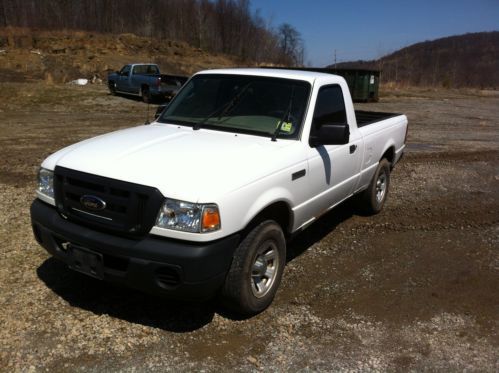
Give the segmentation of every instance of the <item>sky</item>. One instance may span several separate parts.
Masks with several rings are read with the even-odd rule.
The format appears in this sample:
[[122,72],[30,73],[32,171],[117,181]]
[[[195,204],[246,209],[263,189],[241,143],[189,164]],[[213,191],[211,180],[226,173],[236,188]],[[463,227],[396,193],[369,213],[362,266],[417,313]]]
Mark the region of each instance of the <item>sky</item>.
[[294,26],[300,33],[305,43],[306,56],[304,61],[307,65],[320,67],[334,63],[335,49],[337,62],[365,59],[375,59],[404,47],[418,42],[437,39],[442,37],[482,31],[499,31],[499,0],[416,0],[412,1],[400,0],[360,0],[356,1],[336,0],[251,0],[251,5],[254,11],[258,10],[263,18],[271,22],[272,27],[276,28],[281,24],[286,22]]

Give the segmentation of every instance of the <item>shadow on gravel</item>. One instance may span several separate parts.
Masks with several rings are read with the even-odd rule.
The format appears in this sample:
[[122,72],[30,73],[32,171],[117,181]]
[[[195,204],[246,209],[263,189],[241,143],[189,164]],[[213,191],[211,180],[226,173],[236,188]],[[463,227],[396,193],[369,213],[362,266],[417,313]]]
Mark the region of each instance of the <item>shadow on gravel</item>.
[[304,231],[297,235],[289,244],[287,250],[287,261],[289,262],[300,256],[302,254],[310,247],[321,240],[336,229],[336,227],[344,221],[349,219],[355,215],[361,215],[357,206],[357,201],[355,198],[351,198],[338,206],[321,217]]
[[97,315],[105,314],[134,323],[179,333],[193,331],[202,327],[211,322],[215,313],[215,309],[211,303],[192,303],[175,301],[149,295],[130,289],[97,280],[71,270],[63,263],[51,257],[41,264],[37,271],[38,276],[52,291],[72,305],[92,312]]

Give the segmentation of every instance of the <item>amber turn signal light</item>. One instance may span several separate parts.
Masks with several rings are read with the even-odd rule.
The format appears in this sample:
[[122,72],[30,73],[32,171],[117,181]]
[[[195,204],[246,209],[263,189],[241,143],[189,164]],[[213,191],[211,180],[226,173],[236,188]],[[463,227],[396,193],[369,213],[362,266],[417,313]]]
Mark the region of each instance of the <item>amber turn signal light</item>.
[[202,231],[204,232],[208,232],[220,229],[220,217],[219,212],[217,207],[213,206],[207,206],[203,209],[202,218]]

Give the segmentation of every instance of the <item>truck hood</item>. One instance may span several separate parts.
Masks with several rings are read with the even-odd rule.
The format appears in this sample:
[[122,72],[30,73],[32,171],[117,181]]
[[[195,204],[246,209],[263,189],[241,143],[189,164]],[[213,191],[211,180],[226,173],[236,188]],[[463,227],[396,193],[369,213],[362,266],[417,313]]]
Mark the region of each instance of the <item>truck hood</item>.
[[299,162],[301,153],[298,149],[300,142],[295,140],[279,140],[273,143],[269,138],[203,129],[194,131],[191,127],[154,123],[147,126],[141,126],[118,131],[86,140],[63,149],[51,155],[43,162],[42,167],[53,170],[56,166],[60,166],[97,175],[154,187],[160,190],[163,195],[172,198],[197,202],[216,202],[217,196],[223,195],[280,170]]

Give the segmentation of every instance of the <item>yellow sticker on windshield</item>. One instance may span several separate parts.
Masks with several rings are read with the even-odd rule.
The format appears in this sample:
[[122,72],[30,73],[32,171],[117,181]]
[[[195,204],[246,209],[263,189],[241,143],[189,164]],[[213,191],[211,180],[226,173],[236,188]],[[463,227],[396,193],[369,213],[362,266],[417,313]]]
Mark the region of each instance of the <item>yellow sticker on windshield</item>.
[[283,122],[281,126],[280,130],[284,132],[291,132],[292,128],[292,123],[290,122]]

